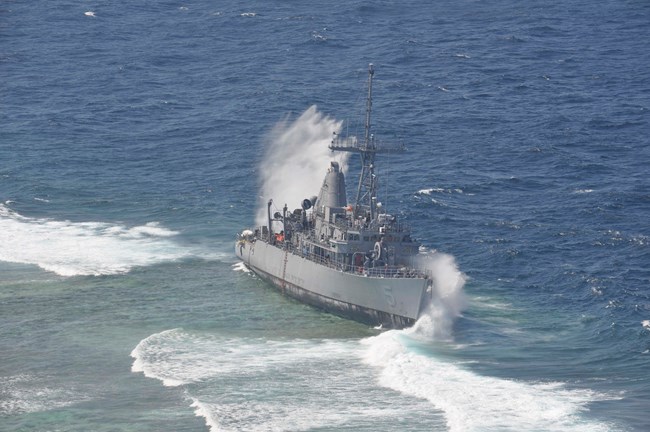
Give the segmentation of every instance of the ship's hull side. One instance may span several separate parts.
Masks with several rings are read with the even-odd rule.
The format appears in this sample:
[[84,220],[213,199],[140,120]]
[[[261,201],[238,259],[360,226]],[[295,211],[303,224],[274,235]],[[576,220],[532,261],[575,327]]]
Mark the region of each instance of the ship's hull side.
[[237,244],[236,253],[251,269],[263,279],[269,281],[283,293],[298,300],[337,315],[372,325],[381,325],[386,328],[404,328],[412,325],[418,316],[427,285],[427,280],[419,278],[389,278],[367,277],[361,274],[346,273],[314,262],[261,241],[253,242],[244,241]]

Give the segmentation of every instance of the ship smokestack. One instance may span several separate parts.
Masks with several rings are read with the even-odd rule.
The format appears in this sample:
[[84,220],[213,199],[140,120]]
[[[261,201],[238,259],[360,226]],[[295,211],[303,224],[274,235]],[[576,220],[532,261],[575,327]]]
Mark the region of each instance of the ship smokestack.
[[319,196],[317,200],[320,208],[326,207],[341,208],[346,206],[347,202],[345,182],[345,178],[343,173],[340,169],[338,162],[332,161],[321,188]]

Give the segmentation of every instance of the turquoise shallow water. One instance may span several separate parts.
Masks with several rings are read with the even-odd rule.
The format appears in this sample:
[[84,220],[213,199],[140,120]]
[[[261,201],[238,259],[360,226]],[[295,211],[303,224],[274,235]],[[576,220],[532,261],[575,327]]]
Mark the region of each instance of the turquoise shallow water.
[[[0,8],[0,324],[0,431],[201,431],[356,430],[517,431],[526,430],[643,431],[649,429],[650,283],[650,186],[647,173],[650,95],[649,8],[645,2],[559,2],[538,7],[503,0],[496,2],[389,3],[225,2],[110,4],[62,2],[8,3]],[[277,170],[301,185],[318,184],[326,167],[329,130],[341,120],[345,131],[362,109],[367,63],[376,66],[374,113],[376,133],[386,141],[403,141],[410,151],[378,160],[385,206],[410,224],[423,245],[452,257],[440,263],[449,296],[414,330],[384,333],[315,310],[280,296],[237,264],[231,248],[236,233],[254,223],[264,179]],[[315,166],[310,174],[290,166],[270,166],[271,155],[297,156],[300,168]],[[285,131],[298,131],[299,139],[277,140]],[[347,175],[355,176],[355,159],[351,159]]]

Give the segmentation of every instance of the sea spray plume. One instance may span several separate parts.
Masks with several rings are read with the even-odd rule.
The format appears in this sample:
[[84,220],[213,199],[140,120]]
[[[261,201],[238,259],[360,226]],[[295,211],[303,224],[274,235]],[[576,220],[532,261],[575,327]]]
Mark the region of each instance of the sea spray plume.
[[428,339],[451,339],[452,326],[455,319],[459,316],[468,303],[463,288],[467,277],[458,269],[453,256],[438,252],[426,252],[417,257],[419,267],[429,270],[433,278],[432,296],[429,304],[424,307],[422,315],[411,329],[406,330],[410,334],[419,335]]
[[294,121],[290,122],[286,119],[278,123],[269,135],[266,151],[261,163],[259,171],[261,187],[260,192],[260,200],[256,217],[256,225],[266,225],[266,204],[271,198],[279,209],[286,203],[290,210],[300,207],[301,201],[305,198],[317,195],[330,161],[336,159],[345,172],[348,153],[334,154],[328,148],[334,132],[340,132],[342,122],[323,115],[314,104]]

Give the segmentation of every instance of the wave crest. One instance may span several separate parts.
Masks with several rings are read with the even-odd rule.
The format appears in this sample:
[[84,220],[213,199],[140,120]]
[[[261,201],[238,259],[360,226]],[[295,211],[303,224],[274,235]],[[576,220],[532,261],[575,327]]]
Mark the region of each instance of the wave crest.
[[128,227],[123,225],[100,222],[77,222],[25,217],[0,203],[0,261],[34,265],[62,276],[92,275],[96,276],[125,273],[135,267],[151,265],[160,262],[177,260],[193,255],[191,251],[176,244],[170,239],[179,233],[163,227],[158,222],[150,222],[142,226]]

